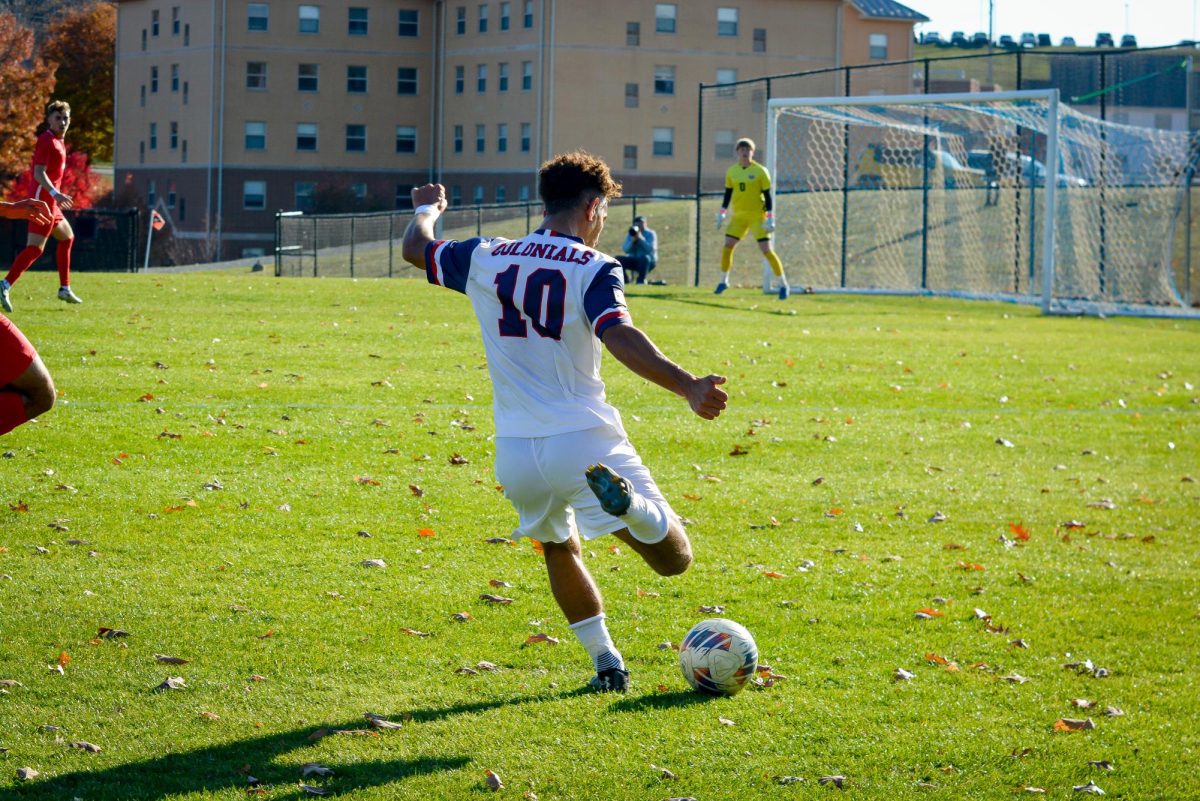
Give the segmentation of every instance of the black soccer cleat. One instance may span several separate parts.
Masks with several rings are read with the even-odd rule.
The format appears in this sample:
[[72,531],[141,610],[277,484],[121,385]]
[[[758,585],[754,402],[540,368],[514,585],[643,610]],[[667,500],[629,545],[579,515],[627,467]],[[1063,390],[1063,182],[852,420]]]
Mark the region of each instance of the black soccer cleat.
[[601,693],[614,692],[623,693],[627,691],[629,683],[629,672],[620,668],[613,668],[600,671],[589,682],[589,688]]
[[602,463],[598,463],[586,468],[585,477],[589,487],[600,502],[601,506],[606,513],[615,516],[621,516],[628,511],[632,499],[633,489],[629,482]]

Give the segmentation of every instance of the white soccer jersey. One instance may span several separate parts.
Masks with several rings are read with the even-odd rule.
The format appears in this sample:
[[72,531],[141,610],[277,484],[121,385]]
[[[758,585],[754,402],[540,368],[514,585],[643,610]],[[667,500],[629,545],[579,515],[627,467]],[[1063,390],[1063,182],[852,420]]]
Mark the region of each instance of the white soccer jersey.
[[427,281],[468,295],[480,325],[494,391],[494,414],[497,436],[542,437],[610,424],[623,431],[619,412],[605,400],[605,387],[600,377],[601,337],[609,326],[631,322],[624,299],[622,269],[616,260],[583,244],[581,239],[541,228],[519,240],[477,238],[461,241],[435,241],[426,248]]

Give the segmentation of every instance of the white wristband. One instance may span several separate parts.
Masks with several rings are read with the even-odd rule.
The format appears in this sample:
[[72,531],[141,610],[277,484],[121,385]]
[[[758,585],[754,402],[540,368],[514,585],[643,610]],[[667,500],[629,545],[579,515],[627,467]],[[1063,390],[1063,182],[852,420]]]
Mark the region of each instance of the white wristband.
[[417,215],[425,213],[438,213],[439,211],[438,205],[434,204],[424,204],[417,207],[414,211],[414,215]]

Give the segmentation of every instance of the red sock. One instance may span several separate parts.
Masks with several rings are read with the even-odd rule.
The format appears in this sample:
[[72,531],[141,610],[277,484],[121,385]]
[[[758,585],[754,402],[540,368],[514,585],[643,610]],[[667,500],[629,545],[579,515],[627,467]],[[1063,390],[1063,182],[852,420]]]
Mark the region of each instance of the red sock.
[[70,284],[70,254],[74,241],[74,237],[68,239],[58,241],[56,245],[56,260],[60,281],[60,287],[68,287]]
[[23,398],[19,393],[10,391],[0,391],[0,435],[7,433],[27,421],[27,417]]
[[14,261],[6,279],[10,285],[14,284],[17,280],[42,254],[42,249],[32,246],[28,246],[20,252]]

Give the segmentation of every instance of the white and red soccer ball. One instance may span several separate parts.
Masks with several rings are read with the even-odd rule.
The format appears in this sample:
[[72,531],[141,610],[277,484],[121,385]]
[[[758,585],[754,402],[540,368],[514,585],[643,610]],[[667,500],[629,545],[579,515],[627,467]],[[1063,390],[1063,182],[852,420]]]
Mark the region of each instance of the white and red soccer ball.
[[684,677],[695,690],[706,694],[730,696],[737,694],[757,670],[758,650],[754,639],[747,629],[733,621],[721,618],[700,621],[686,635],[679,649],[679,664]]

